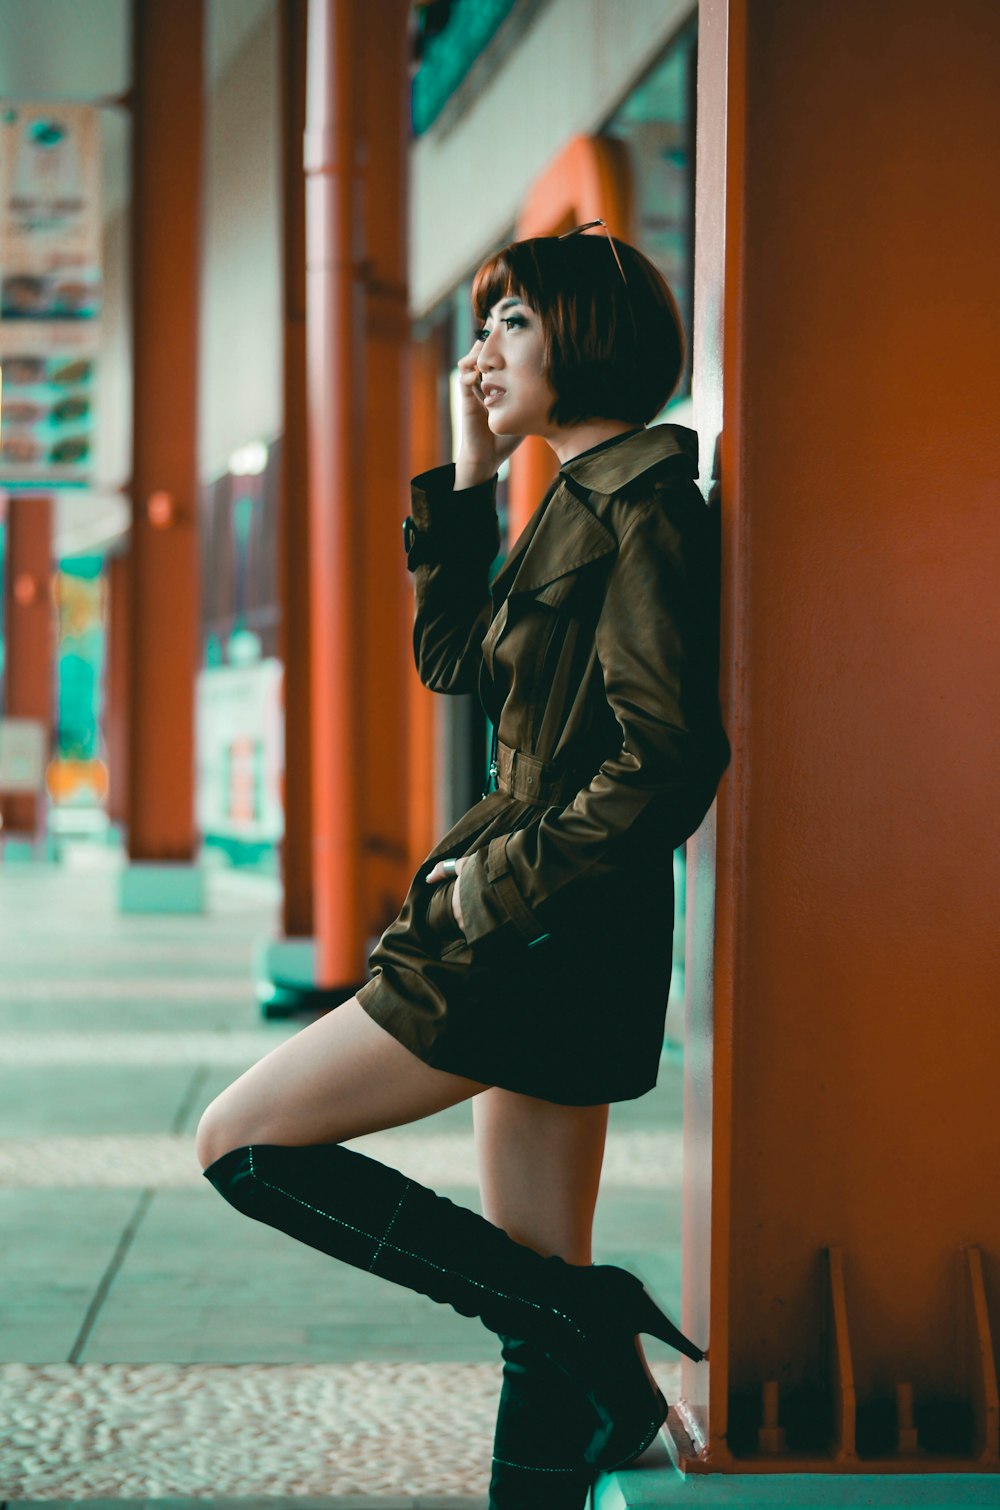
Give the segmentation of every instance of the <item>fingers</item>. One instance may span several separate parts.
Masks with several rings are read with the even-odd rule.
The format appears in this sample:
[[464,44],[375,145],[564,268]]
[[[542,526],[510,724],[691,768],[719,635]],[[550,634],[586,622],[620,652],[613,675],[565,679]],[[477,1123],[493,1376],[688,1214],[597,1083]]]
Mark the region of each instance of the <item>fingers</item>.
[[482,405],[482,398],[480,390],[482,375],[477,365],[476,358],[481,342],[476,342],[470,353],[460,359],[457,365],[459,370],[461,388],[472,396]]
[[477,365],[478,353],[483,343],[477,340],[467,354],[459,359],[457,365],[463,376],[472,375],[477,378],[481,376]]
[[465,865],[466,859],[464,857],[449,865],[443,860],[437,862],[431,870],[425,874],[425,881],[431,883],[454,879]]

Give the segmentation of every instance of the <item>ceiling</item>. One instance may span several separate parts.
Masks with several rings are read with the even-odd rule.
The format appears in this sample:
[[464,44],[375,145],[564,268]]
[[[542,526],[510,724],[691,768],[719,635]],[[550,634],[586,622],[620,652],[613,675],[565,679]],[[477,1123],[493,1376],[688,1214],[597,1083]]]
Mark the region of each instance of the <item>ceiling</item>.
[[[129,59],[131,0],[0,0],[0,99],[79,101],[112,103],[126,93],[129,82]],[[266,12],[274,7],[278,0],[206,0],[206,87],[211,87]],[[117,213],[127,200],[127,128],[109,110],[103,134],[104,203],[106,219]]]

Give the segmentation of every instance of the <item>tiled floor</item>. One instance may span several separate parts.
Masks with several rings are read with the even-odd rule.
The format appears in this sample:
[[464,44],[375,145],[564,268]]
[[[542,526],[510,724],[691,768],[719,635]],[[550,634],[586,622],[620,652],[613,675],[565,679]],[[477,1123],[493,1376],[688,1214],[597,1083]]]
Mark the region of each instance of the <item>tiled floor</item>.
[[[82,847],[57,866],[0,864],[0,1381],[0,1505],[133,1504],[228,1503],[406,1510],[483,1506],[499,1373],[494,1339],[475,1323],[238,1218],[206,1185],[195,1162],[191,1136],[203,1106],[241,1071],[302,1024],[264,1022],[254,1002],[254,948],[274,932],[279,898],[271,880],[213,870],[205,918],[121,918],[114,909],[116,856]],[[680,1073],[667,1062],[655,1093],[615,1108],[597,1223],[597,1259],[629,1262],[675,1310],[679,1291]],[[466,1105],[427,1122],[362,1140],[366,1151],[475,1206],[470,1110]],[[654,1344],[648,1349],[669,1395],[677,1390],[675,1356]]]

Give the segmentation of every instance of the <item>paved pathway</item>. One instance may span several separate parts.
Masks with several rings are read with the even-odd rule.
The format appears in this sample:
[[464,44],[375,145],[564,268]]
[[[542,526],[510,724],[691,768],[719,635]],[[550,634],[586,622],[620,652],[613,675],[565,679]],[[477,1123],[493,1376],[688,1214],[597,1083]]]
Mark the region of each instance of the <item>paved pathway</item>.
[[[277,1505],[468,1510],[483,1505],[499,1373],[494,1338],[454,1312],[330,1260],[230,1211],[201,1179],[191,1137],[202,1107],[234,1077],[303,1023],[265,1023],[253,1001],[253,952],[276,928],[279,896],[272,880],[224,870],[211,872],[207,917],[121,918],[114,908],[116,855],[100,847],[71,848],[61,866],[0,865],[0,1504],[157,1504]],[[597,1225],[597,1260],[626,1262],[641,1272],[668,1308],[679,1308],[680,1071],[666,1061],[655,1093],[615,1108]],[[361,1140],[366,1151],[475,1207],[470,1110],[466,1105],[409,1128]],[[649,1352],[669,1394],[676,1391],[675,1356],[651,1343]]]

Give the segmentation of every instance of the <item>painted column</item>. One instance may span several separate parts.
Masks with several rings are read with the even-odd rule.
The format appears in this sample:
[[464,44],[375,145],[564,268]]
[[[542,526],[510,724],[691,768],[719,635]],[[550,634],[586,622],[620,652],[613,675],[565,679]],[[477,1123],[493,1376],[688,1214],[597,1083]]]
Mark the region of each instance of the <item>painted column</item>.
[[361,699],[354,715],[361,719],[364,784],[362,857],[362,980],[368,949],[397,915],[409,882],[407,683],[413,663],[412,636],[413,593],[402,544],[402,521],[409,512],[411,332],[408,291],[409,46],[409,0],[381,0],[378,27],[371,25],[369,6],[361,6],[367,22],[361,29],[359,68],[365,149],[365,206],[363,424],[362,511],[363,563],[361,613],[354,636],[362,667]]
[[310,642],[309,497],[307,454],[305,188],[303,157],[307,39],[307,0],[283,0],[280,17],[283,238],[283,420],[278,547],[278,576],[281,605],[281,658],[283,663],[285,776],[283,793],[285,830],[281,849],[283,890],[282,937],[265,943],[258,971],[258,981],[271,983],[270,994],[262,1001],[266,1015],[281,1015],[300,1006],[302,993],[310,994],[315,978],[315,944],[313,922]]
[[361,358],[359,252],[362,223],[357,140],[357,101],[353,65],[357,19],[351,0],[310,0],[306,146],[308,449],[309,477],[313,716],[313,859],[319,980],[326,984],[359,979],[361,923],[359,872],[360,731],[354,718],[343,714],[357,705],[359,686],[353,649],[360,551],[358,509],[360,474],[357,374]]
[[309,0],[306,152],[308,442],[312,611],[313,767],[313,868],[318,984],[348,990],[364,979],[368,945],[398,909],[406,878],[404,634],[406,585],[399,524],[405,514],[405,355],[409,336],[405,276],[405,107],[408,75],[407,6],[400,0],[385,0],[378,32],[365,24],[367,8],[352,0]]
[[128,865],[123,874],[122,905],[125,910],[201,910],[203,878],[194,863],[194,689],[198,663],[196,402],[198,371],[199,218],[201,183],[203,101],[201,0],[134,0],[134,32],[132,197],[133,359],[134,381],[128,782]]
[[1000,10],[989,0],[880,0],[704,0],[700,8],[696,411],[704,456],[720,455],[723,522],[723,706],[734,755],[717,800],[717,920],[713,954],[703,924],[712,907],[710,866],[694,865],[686,1102],[685,1329],[710,1343],[710,1364],[683,1368],[671,1440],[685,1470],[753,1473],[996,1473],[1000,1468],[994,1338],[1000,1319],[1000,1210],[990,1172],[1000,1165],[997,896],[1000,889],[995,763],[1000,515],[995,433],[1000,344],[995,248],[1000,242],[1000,200],[992,193],[1000,128]]

